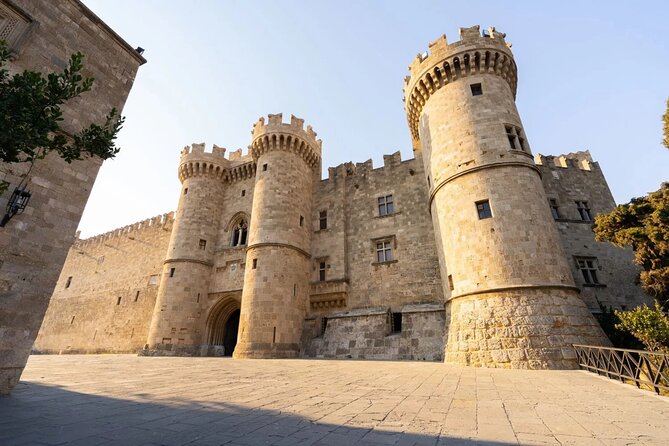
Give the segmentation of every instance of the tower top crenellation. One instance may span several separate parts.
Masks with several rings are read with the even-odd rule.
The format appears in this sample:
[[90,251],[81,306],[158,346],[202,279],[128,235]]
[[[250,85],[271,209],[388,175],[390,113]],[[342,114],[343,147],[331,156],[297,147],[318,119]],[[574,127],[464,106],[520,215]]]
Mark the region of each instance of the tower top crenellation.
[[281,150],[294,152],[302,156],[309,165],[315,168],[319,167],[322,151],[322,141],[317,138],[317,134],[310,125],[304,126],[304,120],[291,115],[290,123],[284,123],[282,113],[269,114],[267,122],[263,116],[254,124],[252,132],[252,142],[250,148],[252,157],[255,161],[264,153],[273,150]]

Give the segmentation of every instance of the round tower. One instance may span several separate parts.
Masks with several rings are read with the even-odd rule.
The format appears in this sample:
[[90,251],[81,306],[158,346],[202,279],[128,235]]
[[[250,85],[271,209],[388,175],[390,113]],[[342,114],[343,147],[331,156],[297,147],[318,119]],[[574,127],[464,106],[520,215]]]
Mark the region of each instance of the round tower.
[[144,355],[201,355],[203,317],[211,278],[220,217],[223,204],[224,174],[228,161],[225,157],[225,149],[214,145],[212,153],[205,153],[205,144],[193,144],[191,150],[188,146],[182,151],[178,171],[182,187],[157,297]]
[[289,124],[282,123],[282,114],[270,115],[268,123],[262,117],[254,126],[250,150],[257,167],[242,297],[238,342],[234,352],[235,358],[292,358],[297,356],[309,295],[312,199],[314,184],[320,176],[321,144],[310,126],[303,128],[303,120],[292,116]]
[[429,45],[429,54],[418,55],[409,67],[410,75],[405,80],[405,106],[414,148],[423,159],[444,288],[450,321],[445,356],[447,362],[481,366],[527,368],[572,368],[577,366],[572,343],[603,344],[609,342],[581,299],[572,277],[515,102],[517,79],[516,65],[504,35],[491,28],[482,35],[476,27],[460,29],[460,41],[448,45],[445,35]]

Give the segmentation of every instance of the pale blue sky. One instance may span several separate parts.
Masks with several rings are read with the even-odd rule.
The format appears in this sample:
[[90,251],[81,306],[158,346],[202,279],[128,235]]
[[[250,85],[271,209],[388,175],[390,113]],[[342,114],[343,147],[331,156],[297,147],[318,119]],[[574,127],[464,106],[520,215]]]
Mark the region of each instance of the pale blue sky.
[[232,150],[249,145],[252,125],[261,115],[281,112],[304,118],[323,139],[324,169],[347,161],[362,162],[372,157],[376,166],[382,165],[382,155],[401,150],[404,160],[413,156],[402,100],[403,77],[413,56],[426,50],[428,42],[445,33],[450,41],[458,41],[458,27],[478,24],[507,33],[519,68],[518,106],[533,153],[556,154],[589,149],[604,171],[618,203],[658,188],[662,180],[669,180],[669,151],[661,146],[661,118],[669,92],[669,2],[663,1],[347,1],[246,1],[84,0],[87,5],[133,46],[143,46],[148,63],[141,67],[123,113],[127,119],[118,141],[123,151],[115,159],[104,163],[81,222],[82,236],[86,237],[175,209],[180,189],[176,173],[181,148],[193,142],[214,143]]

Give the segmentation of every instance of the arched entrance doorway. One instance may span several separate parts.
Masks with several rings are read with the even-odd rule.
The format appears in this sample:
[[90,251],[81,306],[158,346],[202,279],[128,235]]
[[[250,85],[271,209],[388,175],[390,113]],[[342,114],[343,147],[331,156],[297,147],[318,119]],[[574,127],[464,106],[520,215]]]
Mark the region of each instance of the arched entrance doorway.
[[207,339],[209,346],[207,356],[231,356],[237,343],[237,337],[239,325],[240,309],[240,305],[239,300],[232,296],[227,296],[220,299],[211,309],[207,322]]

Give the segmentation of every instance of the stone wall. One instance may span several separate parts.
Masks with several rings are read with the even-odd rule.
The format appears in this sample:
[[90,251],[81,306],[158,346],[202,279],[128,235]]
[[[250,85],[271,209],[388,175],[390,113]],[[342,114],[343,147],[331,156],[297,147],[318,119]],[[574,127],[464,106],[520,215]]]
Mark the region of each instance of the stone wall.
[[112,352],[137,352],[144,346],[154,307],[163,264],[173,223],[173,214],[166,214],[85,240],[77,240],[71,248],[57,284],[33,349],[37,353],[89,353]]
[[[592,312],[596,313],[600,312],[600,304],[618,309],[632,308],[644,304],[652,304],[652,298],[643,292],[637,282],[641,268],[633,262],[633,253],[631,248],[619,248],[610,243],[595,241],[591,221],[583,221],[576,205],[576,201],[587,201],[592,218],[599,214],[612,211],[616,205],[600,166],[592,158],[589,151],[556,156],[537,156],[536,160],[542,174],[542,180],[547,197],[557,203],[559,216],[555,221],[559,231],[563,247],[573,274],[575,283],[581,288],[581,297]],[[575,261],[580,258],[596,259],[598,270],[597,274],[600,284],[587,284]]]
[[[7,393],[18,381],[41,323],[69,248],[74,240],[75,232],[101,163],[101,159],[91,158],[67,164],[56,156],[50,155],[36,162],[28,178],[27,186],[33,195],[26,210],[0,229],[0,393]],[[65,105],[62,129],[72,134],[93,122],[104,122],[104,117],[112,107],[122,110],[138,69],[146,61],[79,1],[15,0],[11,2],[2,0],[0,4],[0,15],[15,18],[20,26],[13,31],[9,42],[15,58],[8,64],[11,72],[27,69],[48,72],[64,69],[72,52],[81,51],[85,56],[83,75],[95,77],[93,89]],[[0,197],[0,209],[4,210],[11,192],[28,170],[25,164],[8,165],[0,163],[0,179],[11,183],[10,189]]]

